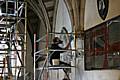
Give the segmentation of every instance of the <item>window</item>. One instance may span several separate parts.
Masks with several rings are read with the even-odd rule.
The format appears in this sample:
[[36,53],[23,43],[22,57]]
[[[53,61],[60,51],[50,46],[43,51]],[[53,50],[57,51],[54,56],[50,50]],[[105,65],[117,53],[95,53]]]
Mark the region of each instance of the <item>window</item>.
[[120,36],[120,19],[119,17],[115,19],[108,22],[107,22],[95,27],[94,28],[89,30],[85,32],[85,49],[84,47],[85,51],[85,69],[89,70],[96,69],[119,69],[120,67],[120,62],[119,64],[120,60],[120,37],[117,36]]

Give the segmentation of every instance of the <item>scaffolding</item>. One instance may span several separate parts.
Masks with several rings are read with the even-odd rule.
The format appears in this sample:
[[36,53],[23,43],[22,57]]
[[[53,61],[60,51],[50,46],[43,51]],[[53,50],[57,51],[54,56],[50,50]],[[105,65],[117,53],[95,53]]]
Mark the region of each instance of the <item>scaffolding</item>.
[[[76,75],[75,77],[76,73],[76,32],[74,32],[68,33],[67,30],[64,31],[60,33],[58,32],[52,32],[52,33],[47,31],[45,36],[42,37],[38,39],[35,38],[38,37],[35,33],[34,36],[34,80],[61,80],[61,76],[63,80],[64,76],[66,78],[69,80],[76,80]],[[52,43],[52,37],[56,36],[56,35],[60,37],[61,39],[62,37],[58,35],[64,35],[66,36],[66,40],[69,42],[70,35],[72,35],[74,39],[72,40],[74,45],[74,48],[70,48],[70,47],[67,49],[63,50],[55,49],[51,49],[50,46]],[[54,65],[50,65],[49,60],[50,55],[51,53],[49,52],[53,52],[56,51],[63,51],[65,52],[60,54],[60,59],[63,61],[65,61],[71,65],[72,66],[60,65],[59,66],[59,62],[57,66],[56,64]],[[43,48],[39,48],[38,49],[39,45],[46,46]],[[64,72],[64,70],[67,70],[65,69],[69,70],[69,73]],[[37,60],[40,61],[39,65],[37,65]],[[64,41],[64,45],[61,46],[63,46],[67,43],[65,42]],[[67,55],[64,55],[64,53],[66,54],[67,52]],[[67,58],[64,57],[68,56],[67,57]],[[63,39],[65,38],[64,36]]]
[[0,80],[25,80],[26,78],[26,68],[25,70],[26,65],[25,61],[26,51],[26,36],[27,24],[26,20],[27,16],[26,14],[27,4],[25,1],[21,0],[0,0]]

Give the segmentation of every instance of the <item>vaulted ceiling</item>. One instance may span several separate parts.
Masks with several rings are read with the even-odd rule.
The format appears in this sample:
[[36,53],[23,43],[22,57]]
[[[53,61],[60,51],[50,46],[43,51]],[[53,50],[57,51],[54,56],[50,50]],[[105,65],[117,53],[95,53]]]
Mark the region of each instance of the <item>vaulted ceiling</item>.
[[[51,32],[53,30],[54,30],[56,18],[57,11],[57,7],[59,0],[27,0],[28,4],[27,6],[28,6],[27,10],[27,14],[28,28],[30,33],[32,34],[36,32],[37,32],[38,28],[43,27],[47,30],[47,29]],[[69,14],[71,19],[72,25],[73,26],[77,28],[75,29],[79,31],[83,29],[83,25],[84,17],[83,19],[84,15],[83,17],[84,13],[84,4],[85,0],[84,1],[82,0],[64,0],[65,3],[68,9]]]
[[27,10],[28,14],[28,24],[30,28],[31,31],[34,32],[36,31],[38,26],[39,26],[40,23],[46,26],[43,27],[46,27],[46,30],[48,26],[49,30],[52,30],[52,27],[50,26],[53,26],[53,18],[55,9],[55,5],[57,0],[28,0],[28,12]]
[[[38,31],[38,27],[40,27],[39,24],[43,24],[44,26],[41,27],[45,27],[47,30],[47,27],[49,31],[52,31],[53,30],[56,18],[57,9],[57,5],[59,1],[60,0],[27,0],[28,2],[28,12],[27,10],[28,14],[27,12],[28,16],[28,24],[30,31],[30,32],[34,33],[37,29]],[[84,13],[84,6],[85,0],[84,1],[82,0],[64,0],[65,3],[68,9],[68,11],[70,15],[72,23],[73,24],[71,25],[76,27],[76,30],[80,31],[83,30],[83,25],[84,17],[83,19],[84,15],[83,17]]]

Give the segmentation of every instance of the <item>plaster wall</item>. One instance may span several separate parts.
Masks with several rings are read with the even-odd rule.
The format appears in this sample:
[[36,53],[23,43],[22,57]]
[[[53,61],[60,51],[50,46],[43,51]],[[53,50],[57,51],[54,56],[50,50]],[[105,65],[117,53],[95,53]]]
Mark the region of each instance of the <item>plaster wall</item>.
[[69,31],[67,32],[72,32],[72,29],[70,17],[66,6],[64,2],[64,0],[59,0],[58,6],[56,19],[55,32],[61,32],[62,27],[64,27]]
[[33,69],[31,68],[33,68],[33,64],[31,63],[33,63],[33,59],[31,55],[32,51],[32,46],[29,35],[27,32],[27,48],[26,61],[26,67],[27,71],[33,73]]
[[[84,56],[82,55],[76,58],[76,70],[74,69],[72,69],[72,75],[71,73],[72,79],[73,80],[120,80],[120,70],[97,70],[85,71],[84,68]],[[62,27],[65,26],[67,28],[68,32],[71,32],[72,30],[71,22],[70,21],[70,17],[67,15],[69,15],[67,11],[67,8],[66,8],[63,0],[59,0],[57,15],[56,24],[55,32],[60,32]],[[51,76],[50,80],[57,80],[61,80],[64,75],[63,74],[62,70],[60,70],[57,72],[58,71],[54,72],[55,71],[51,72],[53,71],[50,72],[54,74],[51,74],[52,77],[54,75],[53,79]],[[77,39],[77,48],[83,48],[84,44],[83,43],[85,42],[80,39]],[[74,45],[72,43],[72,45],[74,49]],[[91,17],[94,15],[92,14],[91,14],[92,16]],[[90,18],[89,21],[91,21]],[[90,11],[89,9],[88,11]],[[58,78],[59,76],[59,79]]]
[[[70,18],[68,11],[64,2],[64,0],[59,0],[57,12],[56,19],[55,32],[56,32],[60,33],[63,27],[65,27],[67,29],[68,33],[72,32],[72,28]],[[64,73],[62,69],[58,69],[60,70],[50,70],[49,73],[49,80],[62,80],[64,76]],[[59,36],[63,34],[61,34],[55,34],[55,36],[61,37]]]
[[87,30],[93,27],[106,21],[112,19],[112,18],[120,15],[120,10],[119,3],[120,5],[120,0],[107,0],[109,1],[108,6],[109,4],[108,8],[108,12],[105,20],[103,20],[100,16],[98,11],[97,0],[86,0],[85,7],[84,23],[84,30]]

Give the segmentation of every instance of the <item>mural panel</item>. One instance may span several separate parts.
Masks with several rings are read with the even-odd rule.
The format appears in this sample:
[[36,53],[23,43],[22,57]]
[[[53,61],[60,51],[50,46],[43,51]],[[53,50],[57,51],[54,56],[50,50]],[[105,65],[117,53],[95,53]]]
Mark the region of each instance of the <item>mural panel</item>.
[[85,32],[85,69],[89,70],[96,69],[120,69],[120,62],[119,64],[120,60],[120,38],[117,36],[120,36],[120,24],[119,20],[120,22],[120,17],[117,18],[108,22],[106,22],[89,30]]

